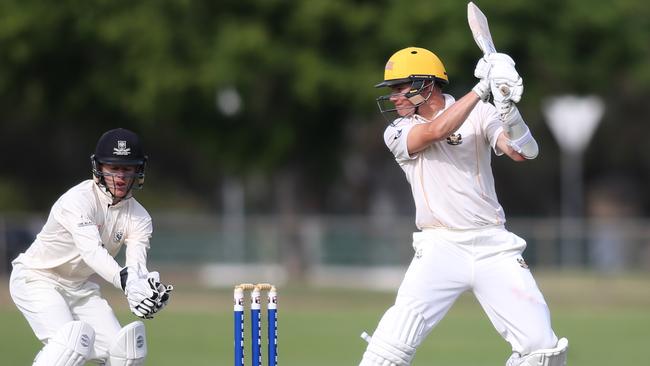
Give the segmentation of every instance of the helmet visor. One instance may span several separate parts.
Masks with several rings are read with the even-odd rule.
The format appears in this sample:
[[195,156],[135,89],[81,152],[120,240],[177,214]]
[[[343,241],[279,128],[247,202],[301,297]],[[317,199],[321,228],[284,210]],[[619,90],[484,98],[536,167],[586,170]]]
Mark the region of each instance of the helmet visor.
[[[402,116],[413,114],[409,110],[415,111],[417,107],[425,102],[431,96],[431,91],[425,94],[425,89],[431,86],[435,82],[432,80],[407,80],[407,82],[391,85],[392,93],[381,96],[376,99],[378,107],[381,113],[394,112]],[[407,99],[409,103],[397,103],[401,99]]]

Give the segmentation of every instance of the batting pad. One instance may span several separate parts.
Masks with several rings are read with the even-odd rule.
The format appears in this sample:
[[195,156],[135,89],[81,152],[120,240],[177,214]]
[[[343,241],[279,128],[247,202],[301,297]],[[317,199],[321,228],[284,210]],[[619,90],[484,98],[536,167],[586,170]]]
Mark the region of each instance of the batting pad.
[[95,330],[89,325],[81,321],[71,321],[64,325],[39,353],[34,361],[33,366],[82,366],[89,357],[92,351],[95,339]]
[[109,350],[109,356],[107,366],[143,366],[147,355],[147,349],[145,329],[144,324],[140,321],[136,321],[127,325],[120,330],[115,340]]
[[410,365],[415,353],[417,347],[422,341],[425,326],[423,316],[418,312],[413,309],[403,305],[395,305],[386,311],[370,341],[362,359],[361,366],[379,365],[384,366],[406,366]]
[[561,338],[558,342],[556,347],[551,349],[540,349],[522,357],[517,354],[514,355],[507,361],[506,366],[566,366],[566,362],[568,345],[568,340],[565,338]]

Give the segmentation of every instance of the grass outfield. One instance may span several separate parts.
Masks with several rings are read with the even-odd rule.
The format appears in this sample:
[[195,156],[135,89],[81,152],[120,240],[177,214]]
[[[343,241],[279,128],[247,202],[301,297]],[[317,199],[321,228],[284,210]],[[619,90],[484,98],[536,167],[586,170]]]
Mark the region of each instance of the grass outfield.
[[[537,274],[538,282],[551,308],[554,328],[557,334],[570,339],[569,366],[641,365],[647,363],[647,348],[650,343],[650,273],[607,277],[583,274],[553,272]],[[391,304],[394,294],[387,293],[291,287],[279,289],[279,365],[284,366],[324,366],[357,364],[366,345],[359,335],[364,329],[371,333],[384,310]],[[149,348],[148,365],[163,366],[181,365],[186,366],[231,365],[233,361],[231,293],[229,289],[217,290],[194,288],[186,283],[179,283],[172,304],[155,319],[146,322]],[[472,296],[465,294],[419,349],[413,365],[441,365],[450,366],[503,365],[510,352],[507,344],[500,338]],[[31,365],[32,358],[40,347],[23,317],[14,307],[8,295],[5,278],[0,288],[0,352],[3,356],[2,365]],[[128,312],[118,292],[112,290],[104,292],[115,306],[123,323],[135,320]],[[250,350],[248,337],[246,347]]]

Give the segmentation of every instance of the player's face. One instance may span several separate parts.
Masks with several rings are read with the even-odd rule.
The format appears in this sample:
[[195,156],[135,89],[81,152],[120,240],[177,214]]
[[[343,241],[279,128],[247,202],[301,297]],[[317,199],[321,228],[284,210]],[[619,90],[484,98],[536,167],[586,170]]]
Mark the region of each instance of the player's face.
[[405,83],[403,84],[399,84],[391,87],[391,91],[390,100],[395,106],[397,113],[402,117],[408,116],[414,114],[415,110],[415,106],[405,95],[411,88],[411,83]]
[[119,165],[103,164],[101,170],[104,175],[104,179],[107,187],[113,195],[114,197],[123,198],[128,194],[136,178],[137,168],[136,166],[126,165]]

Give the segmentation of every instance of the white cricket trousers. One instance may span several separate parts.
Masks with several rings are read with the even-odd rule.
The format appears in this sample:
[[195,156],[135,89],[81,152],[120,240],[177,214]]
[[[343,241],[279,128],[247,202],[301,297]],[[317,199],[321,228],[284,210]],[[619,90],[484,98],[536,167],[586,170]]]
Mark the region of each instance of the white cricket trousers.
[[107,358],[109,346],[120,331],[121,327],[113,311],[106,300],[102,298],[98,284],[88,281],[76,286],[64,285],[54,274],[43,271],[30,270],[17,263],[12,270],[10,281],[10,292],[13,300],[28,322],[38,339],[45,343],[65,324],[74,320],[81,320],[92,326],[96,334],[94,349],[90,359],[103,360]]
[[413,234],[414,257],[406,273],[397,295],[396,304],[403,304],[420,312],[425,319],[425,336],[436,326],[463,292],[472,291],[494,326],[504,339],[511,344],[513,352],[525,354],[535,350],[555,347],[558,340],[551,327],[549,309],[531,273],[521,255],[526,246],[525,241],[500,226],[473,230],[428,229]]

